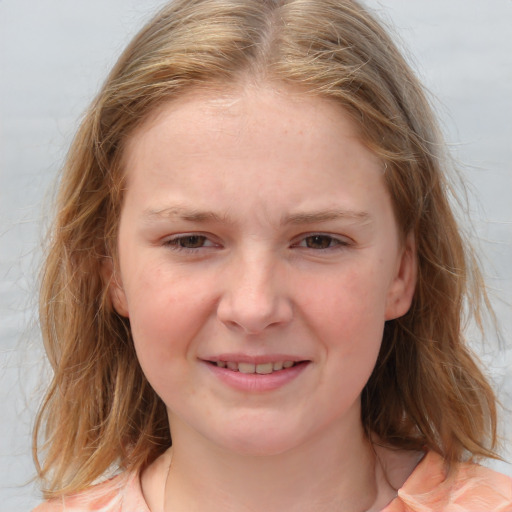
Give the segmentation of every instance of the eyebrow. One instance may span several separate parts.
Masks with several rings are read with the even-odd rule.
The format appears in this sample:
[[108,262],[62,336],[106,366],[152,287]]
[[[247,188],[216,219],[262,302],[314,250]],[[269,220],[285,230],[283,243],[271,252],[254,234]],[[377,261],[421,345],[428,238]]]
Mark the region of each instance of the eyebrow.
[[[326,209],[324,210],[299,212],[284,216],[281,220],[282,225],[298,225],[319,223],[340,220],[348,220],[364,224],[371,222],[371,217],[369,213],[362,211],[335,209]],[[144,211],[143,217],[148,220],[169,219],[177,219],[192,222],[204,223],[209,222],[230,224],[234,223],[227,214],[219,214],[212,211],[202,210],[178,206],[159,209],[149,209]]]
[[177,219],[193,222],[209,222],[228,223],[230,222],[227,215],[220,215],[214,212],[194,209],[177,206],[155,210],[151,209],[145,210],[143,216],[146,220],[161,219],[172,219],[179,218]]
[[288,216],[284,218],[283,224],[311,224],[345,219],[363,223],[367,223],[371,221],[371,217],[369,213],[363,211],[332,209],[309,212],[299,212]]

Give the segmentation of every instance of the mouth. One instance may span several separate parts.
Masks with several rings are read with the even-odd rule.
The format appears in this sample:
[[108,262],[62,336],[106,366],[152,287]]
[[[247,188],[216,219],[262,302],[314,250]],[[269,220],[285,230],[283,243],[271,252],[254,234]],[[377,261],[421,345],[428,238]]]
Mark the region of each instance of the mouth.
[[304,364],[308,361],[292,361],[288,360],[271,362],[259,363],[228,361],[219,360],[217,361],[207,361],[211,364],[220,368],[224,368],[236,372],[247,374],[253,374],[266,375],[283,371],[298,365]]
[[202,359],[202,361],[215,377],[231,388],[244,393],[259,393],[275,391],[286,386],[297,379],[306,372],[312,360],[303,360],[290,355],[283,355],[249,356],[245,354],[219,354],[219,355]]

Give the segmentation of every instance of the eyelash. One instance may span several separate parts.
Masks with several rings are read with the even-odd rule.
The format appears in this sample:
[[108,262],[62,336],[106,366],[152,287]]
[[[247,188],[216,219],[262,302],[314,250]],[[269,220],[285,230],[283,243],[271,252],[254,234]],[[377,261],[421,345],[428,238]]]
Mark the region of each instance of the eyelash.
[[[309,249],[315,251],[323,251],[341,249],[351,245],[350,241],[329,234],[317,233],[302,235],[298,241],[291,244],[291,248],[298,248]],[[164,245],[175,251],[179,251],[196,252],[202,249],[219,247],[218,245],[211,241],[207,235],[201,234],[183,234],[177,235],[169,239],[165,240]],[[198,242],[202,245],[195,245],[193,242],[194,247],[189,247],[182,245],[188,241]],[[318,243],[321,247],[314,247],[308,246],[308,242]],[[206,242],[210,242],[210,245],[204,245]]]
[[[207,247],[213,247],[217,244],[207,245],[206,247],[203,243],[209,241],[208,236],[201,234],[180,234],[182,235],[177,235],[169,239],[165,240],[164,245],[170,248],[175,251],[183,251],[194,252],[200,249]],[[192,239],[198,239],[202,240],[203,244],[195,247],[187,247],[181,244],[188,240],[190,241]]]
[[[341,249],[350,245],[350,243],[345,239],[340,238],[332,235],[320,233],[314,233],[301,237],[298,243],[293,244],[292,247],[300,247],[317,251],[318,250],[326,250]],[[307,245],[308,242],[309,241],[315,241],[315,243],[320,243],[320,246],[327,242],[327,246],[314,248]],[[304,242],[306,245],[302,245]]]

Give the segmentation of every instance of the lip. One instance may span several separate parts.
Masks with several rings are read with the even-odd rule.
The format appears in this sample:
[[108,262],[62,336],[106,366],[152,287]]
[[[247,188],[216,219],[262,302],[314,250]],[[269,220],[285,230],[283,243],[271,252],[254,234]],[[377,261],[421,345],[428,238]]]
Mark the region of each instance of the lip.
[[[201,360],[208,370],[218,379],[223,383],[236,390],[251,393],[257,393],[268,392],[280,389],[293,381],[301,375],[307,368],[311,362],[295,356],[277,354],[261,356],[251,356],[239,354],[222,354],[211,358]],[[282,361],[292,361],[296,364],[292,367],[273,372],[269,374],[260,374],[254,373],[248,374],[220,367],[214,364],[219,361],[230,362],[228,361],[259,364]]]

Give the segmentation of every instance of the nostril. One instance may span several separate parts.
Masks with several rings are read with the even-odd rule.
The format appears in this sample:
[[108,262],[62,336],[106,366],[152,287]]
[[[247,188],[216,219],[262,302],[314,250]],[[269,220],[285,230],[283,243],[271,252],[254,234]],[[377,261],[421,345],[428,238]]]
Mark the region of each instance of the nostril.
[[218,319],[227,327],[232,330],[239,330],[248,335],[258,335],[270,327],[276,327],[285,325],[292,319],[293,315],[291,304],[282,288],[278,288],[275,280],[268,283],[252,286],[245,286],[241,283],[234,283],[226,292],[218,303],[217,312]]

